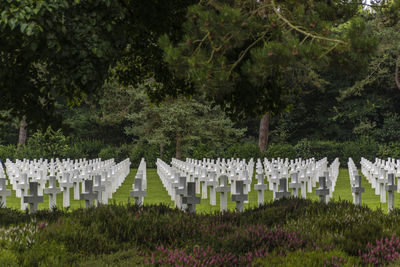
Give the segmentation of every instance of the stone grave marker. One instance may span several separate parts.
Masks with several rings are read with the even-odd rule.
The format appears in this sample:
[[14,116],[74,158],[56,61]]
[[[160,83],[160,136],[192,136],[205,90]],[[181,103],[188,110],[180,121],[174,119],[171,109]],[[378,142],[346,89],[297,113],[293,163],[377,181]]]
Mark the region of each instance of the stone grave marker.
[[216,173],[215,171],[211,171],[209,174],[209,179],[207,182],[207,186],[210,187],[210,205],[215,206],[216,204],[216,193],[215,189],[218,185],[218,181],[214,179],[216,179]]
[[394,175],[393,173],[389,173],[388,176],[388,183],[385,188],[388,193],[388,211],[392,211],[394,208],[394,194],[397,188],[397,187],[395,184]]
[[281,178],[279,181],[279,192],[276,193],[276,199],[287,198],[289,198],[291,195],[291,193],[287,191],[287,179],[285,178]]
[[64,173],[63,176],[63,178],[60,183],[59,183],[62,189],[63,193],[63,207],[69,207],[70,205],[70,188],[74,187],[73,186],[73,184],[70,180],[70,174],[68,173]]
[[80,183],[82,180],[80,176],[79,177],[79,172],[76,168],[72,173],[72,178],[71,180],[73,184],[74,192],[74,200],[79,200],[80,188]]
[[144,201],[144,197],[147,195],[145,190],[143,190],[142,182],[142,178],[136,177],[138,178],[135,178],[133,191],[130,191],[130,197],[134,197],[135,203],[135,205],[143,205]]
[[333,193],[332,185],[333,185],[330,175],[328,171],[326,171],[325,170],[324,175],[326,178],[326,185],[329,190],[329,198],[331,198]]
[[292,188],[292,193],[294,197],[299,197],[299,189],[300,189],[302,185],[298,180],[298,174],[299,173],[295,172],[291,174],[291,183],[289,183],[289,188]]
[[6,207],[6,198],[7,196],[11,196],[11,190],[7,190],[6,185],[6,178],[0,178],[0,202],[2,203],[3,207]]
[[227,175],[221,175],[220,178],[220,185],[216,187],[216,191],[219,192],[220,192],[220,210],[223,211],[227,211],[227,193],[230,192],[231,188],[228,184],[228,179]]
[[106,190],[105,187],[106,186],[101,183],[101,175],[95,175],[94,178],[94,184],[92,188],[93,191],[98,193],[97,196],[98,196],[96,201],[95,199],[95,203],[96,207],[100,202],[101,204],[102,198],[102,194],[104,194]]
[[354,176],[354,185],[352,188],[352,192],[354,195],[354,204],[357,205],[362,205],[362,193],[366,192],[364,187],[361,187],[361,176],[357,174],[355,175]]
[[236,183],[235,188],[236,186],[236,194],[232,194],[231,197],[233,199],[231,200],[236,202],[236,211],[241,212],[243,212],[244,208],[244,201],[248,200],[248,195],[244,194],[244,184],[242,180],[236,180],[235,183]]
[[279,175],[277,170],[273,170],[272,173],[270,180],[270,191],[272,188],[273,192],[273,200],[277,199],[276,198],[276,194],[278,191],[278,185],[279,179]]
[[81,193],[80,196],[80,200],[85,200],[85,208],[88,208],[93,206],[93,201],[97,199],[98,198],[97,194],[99,193],[97,192],[93,192],[92,188],[93,186],[93,181],[91,180],[85,180],[85,192]]
[[379,184],[380,200],[381,203],[386,203],[386,191],[385,189],[387,181],[386,176],[386,170],[382,169],[380,171],[378,182]]
[[183,204],[186,204],[188,208],[188,211],[192,213],[196,212],[196,205],[201,203],[200,197],[197,197],[195,193],[195,182],[188,182],[187,185],[187,196],[184,196],[183,199]]
[[16,186],[17,189],[19,190],[21,198],[21,210],[26,210],[27,206],[24,202],[24,196],[28,195],[27,194],[28,188],[29,187],[27,174],[26,173],[22,173],[20,179],[19,183]]
[[319,187],[320,188],[316,189],[316,195],[319,196],[320,202],[325,203],[327,203],[327,197],[329,194],[329,190],[326,185],[326,178],[324,176],[320,176],[322,177],[319,177]]
[[186,176],[180,176],[179,179],[179,185],[176,190],[176,199],[177,207],[181,209],[186,209],[186,205],[184,204],[183,203],[183,197],[186,196],[187,190]]
[[200,198],[204,199],[207,199],[208,192],[207,185],[207,181],[206,168],[203,168],[201,174],[201,179],[200,177],[202,184],[202,197]]
[[256,177],[258,181],[258,183],[254,185],[254,189],[258,191],[258,206],[264,204],[264,191],[267,190],[267,184],[264,183],[264,174],[260,173],[256,175]]
[[301,167],[299,173],[297,177],[298,178],[298,182],[300,182],[301,186],[301,197],[305,199],[306,199],[307,189],[307,176],[306,169],[305,167]]
[[43,196],[39,196],[38,193],[38,182],[30,182],[29,185],[30,195],[26,196],[23,197],[24,203],[29,203],[30,209],[30,213],[35,213],[37,210],[38,203],[42,203],[43,201]]
[[56,202],[56,195],[60,193],[61,192],[61,188],[58,188],[57,185],[56,177],[54,176],[50,176],[49,179],[49,187],[44,189],[44,193],[49,194],[49,208],[51,209],[57,205]]

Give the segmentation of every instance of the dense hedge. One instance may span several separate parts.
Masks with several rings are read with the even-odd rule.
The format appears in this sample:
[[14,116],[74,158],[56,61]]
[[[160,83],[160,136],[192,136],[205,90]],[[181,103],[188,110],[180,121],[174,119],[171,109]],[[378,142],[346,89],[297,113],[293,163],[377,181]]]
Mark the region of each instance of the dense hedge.
[[[342,143],[331,141],[312,141],[304,139],[294,145],[290,144],[270,144],[267,151],[264,154],[259,152],[257,143],[253,141],[246,141],[229,146],[223,150],[218,146],[214,146],[211,144],[194,144],[183,146],[182,151],[183,157],[190,157],[198,159],[207,158],[239,158],[243,159],[258,158],[287,158],[291,159],[298,158],[306,158],[315,157],[317,160],[326,156],[331,163],[338,156],[343,167],[347,162],[348,157],[352,157],[357,164],[362,156],[373,161],[375,157],[384,158],[390,157],[399,158],[400,154],[400,142],[385,144],[380,144],[370,139],[363,139],[356,141],[342,142]],[[161,156],[158,145],[140,144],[123,144],[119,146],[114,146],[108,145],[101,141],[95,140],[74,140],[64,137],[60,131],[52,131],[51,129],[42,134],[37,133],[29,139],[28,144],[21,148],[11,145],[6,145],[0,146],[0,160],[4,161],[7,158],[14,160],[17,158],[26,158],[30,159],[37,158],[95,158],[99,157],[103,159],[115,158],[117,162],[121,161],[128,157],[131,159],[133,166],[137,166],[143,156],[146,159],[148,167],[154,167],[156,159]],[[164,148],[163,160],[168,161],[175,155],[174,147],[171,145]]]

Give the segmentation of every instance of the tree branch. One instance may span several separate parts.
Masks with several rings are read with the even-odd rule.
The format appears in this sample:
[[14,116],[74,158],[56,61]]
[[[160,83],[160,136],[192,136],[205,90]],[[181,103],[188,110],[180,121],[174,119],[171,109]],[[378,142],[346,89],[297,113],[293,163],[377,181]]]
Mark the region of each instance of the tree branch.
[[240,55],[237,61],[235,62],[234,63],[229,71],[228,75],[227,77],[229,78],[233,70],[241,61],[250,49],[254,46],[261,40],[263,39],[267,32],[264,32],[262,35],[246,48]]
[[275,5],[275,4],[274,0],[272,0],[271,3],[272,3],[272,7],[277,16],[283,21],[290,27],[299,32],[307,36],[311,37],[315,39],[323,40],[333,42],[344,44],[348,44],[347,43],[341,40],[337,39],[329,38],[312,34],[303,30],[299,27],[294,25],[288,20],[280,14]]

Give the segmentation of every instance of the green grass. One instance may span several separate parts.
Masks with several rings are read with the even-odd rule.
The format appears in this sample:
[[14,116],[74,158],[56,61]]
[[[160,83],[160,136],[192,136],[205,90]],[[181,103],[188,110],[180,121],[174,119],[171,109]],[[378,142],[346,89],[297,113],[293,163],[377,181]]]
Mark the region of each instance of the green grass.
[[[163,203],[172,207],[174,206],[174,203],[163,186],[160,179],[157,174],[156,169],[147,169],[147,195],[144,201],[145,205]],[[348,169],[340,169],[339,175],[333,195],[333,200],[353,200],[349,180]],[[129,191],[132,190],[132,186],[137,170],[132,168],[130,173],[121,186],[113,195],[112,199],[108,200],[118,203],[126,203],[134,200],[129,198]],[[381,204],[379,200],[379,196],[375,195],[374,190],[364,177],[362,177],[362,186],[365,187],[365,193],[362,194],[362,203],[373,209],[377,209],[382,208],[385,212],[387,209],[387,203]],[[219,193],[217,193],[217,205],[213,206],[209,204],[209,199],[201,199],[201,204],[196,206],[197,212],[204,213],[211,213],[219,210]],[[253,177],[252,189],[249,193],[249,203],[245,204],[245,209],[257,206],[257,191],[254,190],[254,185],[257,181]],[[7,198],[7,207],[16,209],[20,209],[21,205],[21,200],[15,196],[16,192],[12,189],[12,195]],[[70,209],[74,209],[84,207],[84,201],[76,200],[73,199],[73,190],[70,190]],[[39,204],[38,209],[48,209],[48,195],[44,194],[44,202]],[[231,201],[231,196],[228,192],[228,210],[235,210],[235,203]],[[265,193],[265,202],[272,201],[272,191],[267,190]],[[307,198],[318,201],[318,196],[315,195],[315,188],[313,188],[313,193],[307,193]],[[57,194],[57,206],[62,208],[62,194]],[[400,202],[397,197],[400,195],[396,194],[395,199],[395,207],[400,209]],[[11,189],[10,183],[6,188]],[[201,195],[196,195],[200,197]],[[208,195],[209,198],[209,190]]]

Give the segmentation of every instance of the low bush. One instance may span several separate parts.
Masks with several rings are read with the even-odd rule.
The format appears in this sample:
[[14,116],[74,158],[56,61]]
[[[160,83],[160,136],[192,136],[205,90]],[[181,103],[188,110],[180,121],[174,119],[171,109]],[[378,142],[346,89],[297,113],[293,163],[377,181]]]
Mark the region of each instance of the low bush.
[[359,263],[359,259],[349,256],[342,251],[338,250],[334,250],[326,251],[318,249],[314,251],[308,251],[300,250],[292,252],[287,253],[286,255],[275,253],[267,255],[266,257],[257,259],[253,264],[253,266],[277,267],[280,266],[312,266],[341,267],[347,267],[357,266]]
[[[366,207],[359,207],[343,201],[326,204],[300,199],[282,199],[241,213],[231,212],[208,214],[190,214],[162,205],[135,206],[131,204],[125,205],[102,205],[95,208],[80,209],[69,212],[54,210],[31,215],[23,212],[0,209],[2,215],[10,214],[11,219],[1,221],[0,251],[9,256],[10,265],[32,266],[49,265],[65,265],[104,266],[123,263],[137,265],[147,264],[170,265],[200,265],[204,264],[238,266],[248,265],[263,266],[354,266],[379,266],[399,262],[400,244],[399,237],[400,210],[395,210],[388,215],[379,210],[373,211]],[[135,253],[130,254],[131,249],[135,247]],[[19,213],[21,219],[16,218]]]
[[0,160],[3,162],[5,162],[7,158],[11,160],[14,160],[16,156],[16,150],[17,152],[16,146],[12,145],[0,145]]

